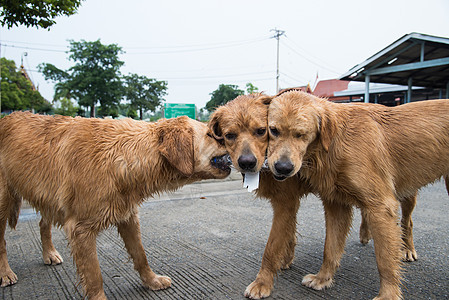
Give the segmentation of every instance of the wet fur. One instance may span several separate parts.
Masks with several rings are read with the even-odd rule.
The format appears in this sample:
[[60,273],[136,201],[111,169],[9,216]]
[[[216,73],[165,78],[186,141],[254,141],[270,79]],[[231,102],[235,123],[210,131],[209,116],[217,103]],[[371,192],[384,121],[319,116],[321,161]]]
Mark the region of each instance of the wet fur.
[[0,120],[0,274],[3,286],[16,283],[17,277],[10,268],[6,256],[5,229],[7,221],[13,229],[16,225],[23,196],[42,216],[40,224],[44,261],[48,264],[57,264],[63,261],[51,243],[51,224],[64,227],[85,295],[90,299],[105,299],[101,274],[96,253],[96,238],[99,232],[113,225],[117,227],[144,285],[155,290],[170,287],[170,278],[157,275],[150,269],[141,241],[138,208],[144,199],[154,194],[175,189],[185,184],[208,178],[223,178],[230,173],[210,167],[210,158],[225,154],[225,149],[207,134],[207,126],[196,121],[183,117],[151,123],[135,121],[128,119],[122,120],[92,119],[34,115],[30,113],[17,112]]
[[323,202],[326,222],[326,236],[323,265],[317,275],[310,274],[304,277],[303,284],[316,289],[322,289],[332,285],[334,274],[339,265],[352,217],[352,206],[359,207],[374,240],[376,259],[381,281],[379,294],[375,299],[400,299],[401,255],[402,244],[401,237],[401,228],[397,226],[399,205],[402,205],[403,214],[410,216],[408,220],[403,220],[402,227],[412,229],[411,215],[416,199],[416,193],[419,188],[449,174],[449,100],[437,100],[416,102],[392,108],[379,105],[365,105],[337,104],[300,92],[288,92],[273,99],[269,108],[268,124],[270,128],[276,128],[279,132],[279,136],[271,136],[268,151],[269,167],[275,175],[280,175],[274,166],[278,161],[290,161],[294,167],[289,178],[299,177],[308,183],[311,191],[319,194]]
[[[276,273],[281,269],[289,268],[294,258],[294,250],[296,243],[296,215],[300,204],[299,199],[308,192],[308,185],[297,176],[292,177],[282,182],[276,181],[270,171],[261,171],[260,176],[260,183],[257,192],[257,196],[268,199],[273,209],[273,215],[272,226],[264,252],[260,269],[255,280],[246,288],[245,296],[250,298],[257,299],[268,297],[272,290]],[[223,141],[236,169],[241,172],[246,172],[239,167],[238,160],[242,155],[252,154],[258,159],[254,172],[260,171],[265,160],[268,143],[268,132],[261,136],[256,133],[259,128],[267,128],[268,105],[273,97],[258,93],[238,97],[225,105],[219,107],[211,116],[209,125],[216,138]],[[228,132],[236,135],[234,140],[225,139]]]

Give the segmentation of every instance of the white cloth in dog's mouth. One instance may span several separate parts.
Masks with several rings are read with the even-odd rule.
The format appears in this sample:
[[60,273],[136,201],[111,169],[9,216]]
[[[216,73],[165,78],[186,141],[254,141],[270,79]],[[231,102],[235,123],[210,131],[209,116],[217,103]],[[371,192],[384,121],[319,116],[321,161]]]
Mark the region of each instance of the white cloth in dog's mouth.
[[244,173],[244,178],[243,187],[246,188],[247,188],[248,192],[251,192],[257,189],[259,185],[259,172],[255,173]]

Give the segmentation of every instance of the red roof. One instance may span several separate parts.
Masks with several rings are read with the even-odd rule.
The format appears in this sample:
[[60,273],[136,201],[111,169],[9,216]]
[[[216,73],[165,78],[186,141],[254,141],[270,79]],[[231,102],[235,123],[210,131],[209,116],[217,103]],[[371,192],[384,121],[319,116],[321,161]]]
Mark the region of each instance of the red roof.
[[334,96],[334,92],[346,90],[348,87],[349,81],[345,81],[336,79],[328,79],[330,80],[325,80],[319,81],[315,88],[313,92],[314,95],[320,97],[329,98]]
[[309,84],[305,86],[294,87],[292,88],[288,88],[280,90],[278,94],[281,94],[287,91],[291,91],[292,90],[296,91],[300,91],[312,94],[312,91],[310,86]]

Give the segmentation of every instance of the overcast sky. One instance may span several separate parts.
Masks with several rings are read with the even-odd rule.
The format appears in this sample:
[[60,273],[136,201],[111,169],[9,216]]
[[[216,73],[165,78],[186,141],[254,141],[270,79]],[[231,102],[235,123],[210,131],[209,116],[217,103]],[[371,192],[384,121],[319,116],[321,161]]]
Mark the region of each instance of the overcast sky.
[[80,40],[93,41],[100,39],[103,44],[118,44],[126,53],[119,57],[125,62],[121,74],[135,73],[159,80],[168,80],[168,94],[165,98],[168,103],[194,103],[201,109],[210,99],[210,93],[217,89],[220,84],[236,84],[243,90],[248,82],[269,94],[276,93],[276,40],[272,38],[275,28],[286,31],[280,42],[280,87],[284,88],[315,83],[317,73],[320,80],[336,78],[406,34],[416,32],[449,38],[449,0],[342,0],[338,1],[330,0],[289,1],[281,0],[229,0],[225,1],[211,0],[166,0],[162,1],[138,0],[85,0],[76,15],[56,19],[57,24],[49,30],[28,28],[1,29],[1,56],[14,60],[19,66],[22,56],[26,68],[42,94],[48,101],[53,98],[53,84],[45,81],[37,71],[37,65],[44,62],[53,64],[62,69],[68,69],[72,64],[67,58],[68,40]]

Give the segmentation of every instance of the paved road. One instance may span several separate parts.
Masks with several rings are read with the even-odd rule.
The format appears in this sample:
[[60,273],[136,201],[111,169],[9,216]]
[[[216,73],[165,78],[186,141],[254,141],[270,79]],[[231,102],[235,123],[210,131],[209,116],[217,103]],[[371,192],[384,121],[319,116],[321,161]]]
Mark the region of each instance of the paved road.
[[[141,208],[142,237],[151,266],[156,273],[171,276],[173,284],[170,289],[153,292],[142,287],[139,278],[127,256],[124,246],[115,229],[106,230],[99,238],[97,246],[106,295],[110,299],[242,299],[245,288],[256,276],[271,225],[272,211],[269,203],[265,200],[258,199],[241,188],[241,180],[208,181],[187,186],[174,194],[166,195],[147,201]],[[359,212],[355,213],[354,227],[348,239],[341,267],[336,275],[334,288],[323,291],[315,291],[300,285],[303,275],[318,271],[321,263],[325,232],[323,211],[319,199],[310,195],[302,203],[298,217],[298,231],[299,235],[295,261],[291,269],[281,272],[277,278],[271,299],[371,299],[376,295],[379,284],[372,241],[364,247],[358,241]],[[25,207],[16,230],[8,230],[6,235],[9,260],[11,267],[20,278],[17,284],[0,290],[1,299],[82,299],[82,294],[77,279],[67,242],[61,230],[53,229],[55,245],[66,261],[60,266],[46,266],[42,263],[38,223],[39,219],[31,210]],[[438,182],[421,190],[414,216],[414,237],[419,260],[404,265],[403,293],[405,299],[449,299],[449,245],[448,241],[449,215],[449,199],[442,183]]]

